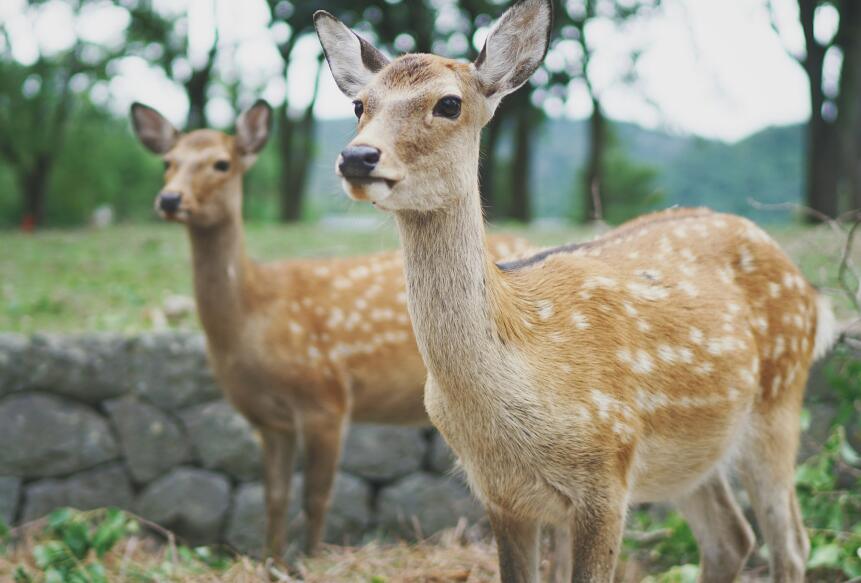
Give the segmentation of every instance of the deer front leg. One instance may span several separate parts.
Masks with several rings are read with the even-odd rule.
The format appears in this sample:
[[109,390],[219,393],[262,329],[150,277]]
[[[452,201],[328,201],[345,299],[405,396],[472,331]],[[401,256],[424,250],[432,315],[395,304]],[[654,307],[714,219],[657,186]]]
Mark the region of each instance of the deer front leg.
[[310,556],[318,551],[323,538],[326,514],[330,505],[333,485],[340,456],[342,437],[345,420],[344,416],[321,415],[303,419],[303,430],[306,466],[304,484],[303,505],[307,521],[307,537],[305,543],[305,553]]
[[563,525],[556,525],[552,527],[551,534],[553,553],[553,560],[551,564],[551,570],[550,579],[551,583],[570,583],[573,571],[572,554],[572,541],[570,528],[568,524]]
[[267,520],[266,525],[266,555],[281,561],[285,550],[286,528],[286,519],[288,508],[294,461],[296,434],[295,430],[281,428],[277,429],[261,429],[264,454],[264,485]]
[[612,581],[618,558],[624,525],[624,520],[626,505],[624,496],[608,497],[608,492],[601,492],[587,498],[587,507],[576,513],[572,522],[571,532],[573,548],[573,574],[571,579],[573,583],[599,582],[608,583]]
[[513,517],[497,510],[492,511],[488,510],[491,526],[496,540],[498,553],[501,583],[534,583],[538,582],[539,534],[539,525],[537,521]]

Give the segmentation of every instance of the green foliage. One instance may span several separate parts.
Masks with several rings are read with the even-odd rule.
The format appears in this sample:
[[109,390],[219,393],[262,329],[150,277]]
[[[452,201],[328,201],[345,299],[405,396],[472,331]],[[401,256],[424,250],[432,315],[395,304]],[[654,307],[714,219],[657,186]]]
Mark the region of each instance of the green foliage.
[[40,580],[46,583],[108,583],[106,572],[101,560],[122,537],[139,532],[138,523],[119,510],[114,508],[88,514],[78,512],[64,507],[49,514],[43,536],[33,548],[33,560],[42,577],[37,577],[20,565],[16,571],[14,580],[24,582]]
[[[116,568],[117,544],[141,533],[139,522],[119,509],[112,508],[85,512],[64,508],[55,511],[48,516],[44,528],[34,536],[30,560],[16,567],[13,576],[15,583],[109,583]],[[170,556],[152,565],[138,565],[130,562],[124,569],[129,580],[141,583],[157,583],[170,580],[181,580],[185,575],[206,573],[215,576],[233,565],[232,558],[206,547],[192,548],[180,546],[171,549]]]

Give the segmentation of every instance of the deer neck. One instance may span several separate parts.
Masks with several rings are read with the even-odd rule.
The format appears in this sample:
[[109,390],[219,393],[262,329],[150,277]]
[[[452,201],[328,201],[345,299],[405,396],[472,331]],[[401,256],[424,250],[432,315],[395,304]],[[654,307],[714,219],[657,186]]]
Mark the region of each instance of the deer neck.
[[245,319],[249,296],[255,275],[255,265],[246,255],[241,211],[230,213],[229,218],[216,226],[206,227],[189,226],[188,231],[192,249],[193,281],[198,314],[210,345],[214,350],[227,349],[239,342],[241,327]]
[[418,344],[429,370],[438,381],[447,379],[456,386],[479,378],[493,370],[503,357],[498,332],[499,297],[504,291],[499,274],[486,249],[483,219],[478,194],[478,187],[476,183],[473,193],[457,202],[454,207],[432,212],[401,211],[395,214],[404,252],[408,303]]

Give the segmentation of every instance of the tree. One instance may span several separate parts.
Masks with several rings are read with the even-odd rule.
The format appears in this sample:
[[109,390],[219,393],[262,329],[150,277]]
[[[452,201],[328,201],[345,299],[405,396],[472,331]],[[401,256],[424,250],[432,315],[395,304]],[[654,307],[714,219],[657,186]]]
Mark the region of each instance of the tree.
[[131,17],[126,50],[126,55],[138,55],[162,69],[166,76],[176,82],[184,88],[189,102],[189,111],[185,129],[190,130],[208,127],[209,123],[206,113],[206,106],[210,87],[215,79],[215,67],[219,51],[219,35],[217,26],[213,32],[213,42],[202,61],[196,62],[189,56],[189,40],[187,32],[187,17],[161,13],[154,6],[152,0],[117,0],[119,4],[129,10]]
[[[588,94],[592,106],[589,122],[589,148],[585,171],[582,175],[582,218],[587,221],[601,217],[596,204],[603,200],[606,205],[610,204],[605,187],[608,166],[605,161],[608,150],[610,125],[604,113],[602,102],[602,90],[593,83],[590,67],[596,49],[589,37],[589,24],[597,19],[609,19],[618,26],[623,26],[660,8],[661,0],[633,0],[629,1],[587,0],[583,3],[560,3],[557,7],[556,20],[560,39],[575,41],[579,49],[579,59],[568,61],[564,69],[550,73],[548,85],[571,87],[572,82],[581,82]],[[630,85],[635,78],[635,67],[640,52],[632,51],[627,69],[619,81]]]
[[[861,152],[861,46],[861,7],[856,0],[798,0],[799,20],[805,40],[804,53],[798,54],[787,48],[788,54],[794,58],[803,69],[808,79],[811,112],[807,127],[805,192],[807,206],[833,217],[848,205],[861,207],[861,176],[858,169]],[[839,16],[839,25],[831,39],[816,38],[816,24],[828,8],[835,10]],[[830,52],[843,56],[837,88],[830,87],[825,82],[825,66],[827,57]],[[776,19],[772,0],[767,5],[772,17],[772,27],[779,37],[781,32]],[[841,191],[846,194],[841,205]]]
[[[115,50],[105,46],[93,44],[76,37],[71,48],[51,53],[41,50],[32,64],[17,62],[12,55],[12,40],[6,28],[0,25],[3,43],[0,47],[0,154],[13,170],[21,197],[22,227],[29,230],[42,223],[44,217],[47,191],[58,158],[63,148],[66,128],[78,96],[87,91],[96,80],[105,78],[107,65],[116,55]],[[25,14],[32,18],[37,16],[39,2],[28,2]],[[84,0],[69,0],[68,5],[75,14],[79,13]]]

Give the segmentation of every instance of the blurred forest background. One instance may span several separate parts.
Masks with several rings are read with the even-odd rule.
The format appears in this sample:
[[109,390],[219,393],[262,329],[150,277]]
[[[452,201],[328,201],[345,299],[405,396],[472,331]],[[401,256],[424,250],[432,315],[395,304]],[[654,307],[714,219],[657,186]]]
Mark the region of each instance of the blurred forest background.
[[[331,11],[393,55],[407,51],[432,52],[473,60],[489,25],[505,3],[498,0],[266,0],[268,42],[278,53],[283,86],[310,85],[310,99],[300,104],[290,103],[287,91],[263,93],[270,79],[245,76],[236,56],[261,39],[225,40],[217,13],[224,2],[136,0],[27,0],[0,13],[0,226],[7,228],[86,225],[97,208],[109,206],[119,221],[152,220],[152,199],[160,183],[161,163],[136,144],[114,92],[116,78],[144,67],[155,68],[189,106],[185,129],[229,125],[235,113],[262,94],[276,107],[276,134],[248,179],[246,213],[249,220],[291,222],[344,212],[368,212],[347,204],[331,171],[338,152],[353,131],[354,119],[318,119],[314,113],[322,77],[330,75],[319,51],[309,57],[307,40],[313,33],[311,13],[322,8]],[[481,180],[490,218],[523,221],[551,217],[584,222],[595,216],[594,201],[601,201],[603,217],[614,223],[655,207],[703,204],[770,222],[787,217],[751,209],[748,196],[764,202],[802,202],[830,215],[861,206],[861,5],[853,0],[797,0],[797,23],[804,36],[804,51],[787,49],[809,80],[810,119],[804,124],[767,128],[732,143],[609,120],[603,104],[604,92],[594,82],[592,33],[609,25],[622,32],[663,9],[661,0],[558,0],[552,46],[546,62],[526,87],[508,98],[484,134]],[[632,45],[612,84],[638,91],[638,61],[644,48]],[[578,120],[560,114],[566,101],[574,93],[591,103],[590,113]],[[208,10],[212,26],[202,42],[189,20]],[[784,38],[787,25],[774,18],[761,34]],[[771,0],[746,0],[773,10]],[[45,31],[57,38],[44,43]],[[300,57],[307,65],[293,66]]]

